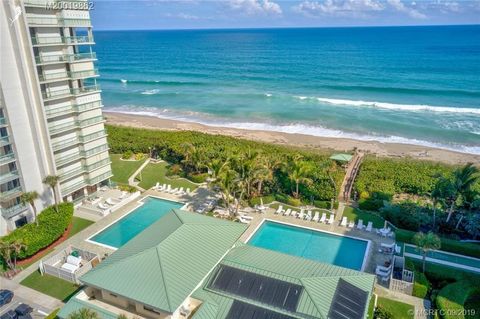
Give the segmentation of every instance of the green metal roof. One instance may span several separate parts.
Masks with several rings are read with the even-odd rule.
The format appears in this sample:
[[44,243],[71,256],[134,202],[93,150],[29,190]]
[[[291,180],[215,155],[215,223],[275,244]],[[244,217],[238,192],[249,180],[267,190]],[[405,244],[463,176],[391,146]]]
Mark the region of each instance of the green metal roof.
[[[286,314],[299,318],[327,318],[335,291],[339,280],[341,278],[365,291],[371,294],[374,284],[375,276],[365,273],[345,268],[318,262],[273,251],[247,245],[239,245],[228,253],[222,261],[221,264],[281,280],[301,285],[304,289],[295,312]],[[239,300],[281,313],[286,312],[254,301],[223,294],[206,288],[209,278],[202,288],[198,289],[193,296],[208,303],[213,303],[217,305],[216,316],[209,317],[219,319],[225,318],[234,299]]]
[[179,210],[173,210],[167,214],[119,249],[96,267],[81,277],[82,282],[93,287],[97,287],[150,306],[166,312],[172,313],[176,310],[235,243],[248,226],[241,224]]
[[333,154],[330,158],[330,159],[338,161],[347,162],[352,161],[350,160],[354,157],[352,155],[348,154],[338,153],[340,154]]
[[79,310],[85,308],[95,311],[99,315],[101,319],[117,319],[118,315],[114,313],[108,311],[102,308],[83,300],[77,299],[77,294],[70,299],[60,310],[57,314],[57,317],[64,319],[68,318],[71,313]]

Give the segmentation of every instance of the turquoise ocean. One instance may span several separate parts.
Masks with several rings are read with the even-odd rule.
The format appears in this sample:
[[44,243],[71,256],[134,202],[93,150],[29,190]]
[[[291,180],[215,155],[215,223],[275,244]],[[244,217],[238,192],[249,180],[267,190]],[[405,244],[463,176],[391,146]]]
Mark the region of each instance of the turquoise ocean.
[[208,125],[298,133],[329,137],[337,137],[432,146],[480,155],[480,25],[470,26],[347,28],[201,30],[156,31],[95,31],[95,39],[105,110],[196,122]]

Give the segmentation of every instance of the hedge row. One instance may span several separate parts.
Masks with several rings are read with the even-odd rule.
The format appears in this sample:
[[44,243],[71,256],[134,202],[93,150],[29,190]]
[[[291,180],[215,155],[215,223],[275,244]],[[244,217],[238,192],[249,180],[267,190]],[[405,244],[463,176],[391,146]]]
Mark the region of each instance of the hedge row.
[[56,240],[61,237],[71,222],[73,215],[73,204],[69,203],[63,203],[58,205],[58,213],[53,206],[47,208],[38,215],[38,226],[33,222],[15,230],[6,236],[0,239],[5,242],[13,242],[17,240],[21,241],[26,245],[26,249],[19,254],[17,258],[22,259],[27,258],[33,255],[42,249],[48,246]]
[[458,319],[469,318],[468,311],[475,311],[475,309],[466,309],[464,306],[466,301],[475,294],[480,294],[480,288],[468,280],[463,280],[447,285],[441,289],[436,299],[436,306],[438,307],[441,318],[448,319]]

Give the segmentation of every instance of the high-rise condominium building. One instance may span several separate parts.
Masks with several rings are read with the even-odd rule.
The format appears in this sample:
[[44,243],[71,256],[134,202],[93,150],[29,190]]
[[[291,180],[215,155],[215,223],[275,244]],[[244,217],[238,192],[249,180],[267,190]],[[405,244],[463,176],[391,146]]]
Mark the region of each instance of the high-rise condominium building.
[[67,201],[77,202],[86,196],[96,191],[99,185],[107,183],[112,176],[102,110],[101,92],[97,82],[98,72],[94,65],[96,56],[92,49],[94,42],[89,10],[92,3],[80,0],[0,0],[1,55],[0,62],[0,204],[1,211],[0,236],[32,220],[33,216],[29,205],[22,205],[20,198],[22,193],[36,191],[40,197],[34,202],[38,211],[54,202],[51,188],[42,182],[47,175],[58,175],[57,197]]

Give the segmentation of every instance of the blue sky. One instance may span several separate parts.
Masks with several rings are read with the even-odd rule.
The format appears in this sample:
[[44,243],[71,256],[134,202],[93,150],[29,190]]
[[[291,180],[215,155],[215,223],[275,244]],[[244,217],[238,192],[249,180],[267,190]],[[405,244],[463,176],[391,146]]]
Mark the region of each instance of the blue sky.
[[480,0],[203,0],[129,0],[94,0],[94,7],[91,13],[95,30],[163,29],[233,28],[294,27],[362,26],[409,25],[466,24],[480,24]]

